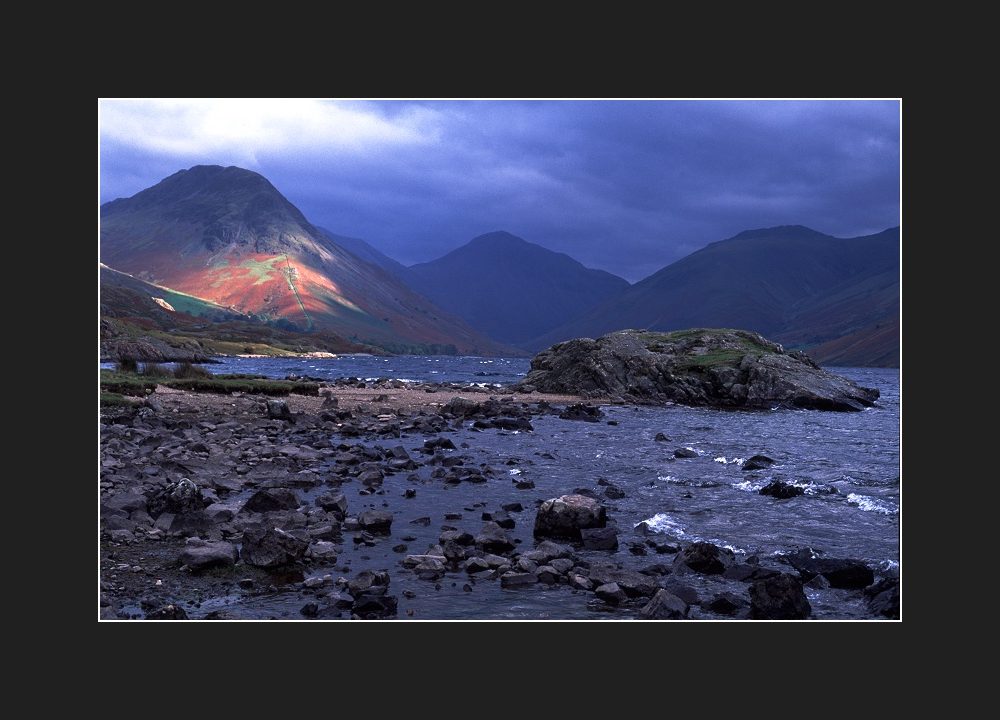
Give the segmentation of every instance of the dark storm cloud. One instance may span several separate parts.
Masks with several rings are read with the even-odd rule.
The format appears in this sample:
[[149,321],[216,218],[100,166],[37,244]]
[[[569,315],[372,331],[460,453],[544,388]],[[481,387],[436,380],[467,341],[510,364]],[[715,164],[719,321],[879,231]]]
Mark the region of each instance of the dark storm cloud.
[[102,105],[102,201],[132,194],[185,166],[204,163],[236,164],[261,172],[314,222],[340,234],[361,237],[406,264],[434,259],[481,233],[502,229],[635,281],[705,245],[747,229],[799,223],[833,235],[850,236],[876,232],[899,223],[899,127],[897,102],[680,102],[375,102],[321,103],[274,101],[211,112],[188,105]]

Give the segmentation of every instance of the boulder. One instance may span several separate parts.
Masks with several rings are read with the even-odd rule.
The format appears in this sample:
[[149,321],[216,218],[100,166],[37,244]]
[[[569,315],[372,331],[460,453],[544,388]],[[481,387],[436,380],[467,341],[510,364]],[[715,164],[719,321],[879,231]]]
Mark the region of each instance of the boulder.
[[635,402],[662,404],[669,402],[692,406],[758,409],[782,407],[856,412],[874,404],[880,395],[878,389],[866,388],[819,367],[803,353],[787,351],[756,333],[742,330],[692,329],[669,332],[622,330],[596,339],[582,338],[559,343],[536,355],[521,386],[531,385],[540,392],[622,398]]
[[777,499],[789,499],[804,494],[804,489],[800,487],[780,481],[774,480],[759,490],[759,494],[773,497]]
[[249,512],[262,513],[297,509],[300,504],[299,499],[293,491],[286,488],[266,488],[257,491],[250,497],[242,507],[241,512]]
[[507,572],[500,576],[501,588],[515,588],[534,584],[538,582],[538,578],[532,573],[523,573]]
[[694,458],[698,457],[698,453],[694,450],[690,448],[684,447],[682,448],[675,449],[673,454],[677,458]]
[[744,609],[748,606],[747,601],[740,597],[730,592],[723,592],[712,599],[704,608],[714,613],[722,615],[731,616]]
[[242,557],[244,562],[248,564],[266,568],[283,566],[295,562],[303,557],[308,546],[308,542],[280,529],[263,525],[246,527],[243,532]]
[[482,548],[485,552],[494,553],[501,553],[508,552],[514,549],[515,545],[511,539],[501,527],[496,522],[485,522],[481,531],[475,538],[475,543]]
[[396,596],[380,595],[372,595],[367,593],[356,597],[351,608],[352,614],[363,620],[383,619],[397,615],[398,600]]
[[617,529],[613,527],[606,527],[602,528],[585,528],[580,531],[582,543],[584,548],[590,550],[602,550],[614,552],[618,549],[618,542]]
[[789,619],[806,619],[811,613],[811,608],[800,581],[791,575],[782,573],[775,576],[754,582],[750,589],[751,610],[750,617],[754,619],[784,620]]
[[626,601],[628,597],[624,591],[620,588],[618,584],[613,582],[598,586],[595,590],[595,593],[598,598],[612,605],[617,605]]
[[391,533],[391,526],[393,519],[392,515],[389,511],[375,510],[368,510],[358,515],[358,522],[359,526],[362,530],[373,534],[388,535]]
[[269,419],[275,419],[294,422],[294,417],[290,411],[286,401],[282,400],[266,400],[266,412]]
[[347,587],[348,591],[352,596],[357,597],[364,594],[377,595],[382,595],[386,593],[390,584],[391,579],[387,571],[376,571],[366,570],[361,572],[354,578],[349,581]]
[[688,604],[672,593],[664,589],[659,589],[650,600],[640,611],[640,618],[648,620],[668,620],[683,619],[688,616],[689,608]]
[[150,515],[157,516],[165,512],[177,514],[192,513],[200,510],[209,504],[203,497],[201,489],[191,480],[187,478],[183,478],[169,484],[150,499],[148,504]]
[[594,563],[588,572],[590,581],[596,586],[615,583],[630,597],[650,597],[660,588],[654,579],[638,572],[626,569],[621,569],[611,565]]
[[679,552],[674,560],[675,566],[682,565],[698,573],[710,575],[721,574],[735,562],[735,554],[727,548],[721,548],[711,543],[703,542],[695,542]]
[[348,508],[348,502],[344,493],[323,493],[316,497],[314,501],[316,505],[325,511],[337,514],[342,518],[346,515]]
[[533,534],[537,537],[560,537],[580,540],[582,529],[603,528],[607,523],[606,510],[597,500],[580,495],[566,495],[543,502],[537,510]]
[[869,599],[869,607],[874,614],[891,619],[899,619],[900,611],[899,582],[896,578],[884,578],[878,583],[868,588],[865,592]]
[[774,460],[766,456],[757,454],[751,457],[744,462],[742,468],[744,471],[759,470],[767,469],[774,464]]
[[201,545],[187,545],[181,554],[180,559],[181,564],[186,566],[194,572],[198,573],[213,567],[225,567],[234,565],[238,555],[236,548],[232,543],[221,542],[208,542]]
[[815,557],[807,548],[783,557],[799,573],[803,580],[808,581],[820,574],[833,588],[852,589],[860,589],[870,586],[874,581],[874,572],[861,560]]

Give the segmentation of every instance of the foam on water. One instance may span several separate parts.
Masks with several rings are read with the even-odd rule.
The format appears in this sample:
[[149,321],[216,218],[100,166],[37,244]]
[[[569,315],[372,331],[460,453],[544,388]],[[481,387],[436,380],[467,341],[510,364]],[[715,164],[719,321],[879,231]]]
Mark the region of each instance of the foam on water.
[[745,462],[745,458],[735,457],[729,460],[724,456],[721,456],[714,458],[714,462],[716,462],[724,465],[728,464],[732,464],[741,465]]
[[658,513],[647,519],[635,524],[634,528],[644,523],[654,532],[672,535],[679,538],[686,537],[685,528],[667,514],[665,513]]
[[886,515],[893,515],[898,514],[899,510],[889,504],[874,497],[850,493],[847,497],[848,503],[855,505],[865,512],[874,512]]

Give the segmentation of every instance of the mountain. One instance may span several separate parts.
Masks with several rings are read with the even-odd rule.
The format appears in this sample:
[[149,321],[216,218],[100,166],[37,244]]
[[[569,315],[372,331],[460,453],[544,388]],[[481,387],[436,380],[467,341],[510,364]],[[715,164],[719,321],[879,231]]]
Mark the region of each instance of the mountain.
[[107,203],[101,207],[101,259],[105,264],[145,280],[185,293],[291,331],[330,331],[353,342],[374,345],[395,352],[457,352],[475,354],[501,354],[504,349],[418,295],[386,271],[348,252],[311,223],[261,175],[238,167],[198,166],[177,173],[132,197]]
[[365,241],[357,238],[348,237],[336,234],[322,227],[318,227],[328,239],[364,261],[377,266],[397,278],[402,279],[407,269],[404,265],[384,254]]
[[[840,239],[800,226],[784,226],[747,231],[710,245],[666,267],[580,317],[538,338],[530,344],[537,349],[573,337],[597,337],[626,327],[665,331],[696,327],[730,327],[755,331],[785,344],[807,350],[820,362],[861,364],[898,365],[899,336],[891,330],[894,316],[898,330],[899,292],[899,227],[865,237]],[[854,334],[854,340],[842,340]]]
[[335,334],[321,331],[305,334],[269,326],[205,300],[139,279],[101,264],[99,270],[100,294],[100,358],[111,360],[127,357],[138,360],[157,361],[185,360],[201,362],[216,354],[238,354],[245,353],[279,355],[307,352],[343,353],[360,352],[379,352],[375,348],[350,342]]
[[519,345],[577,317],[602,302],[620,294],[630,286],[626,281],[605,271],[589,269],[567,255],[554,252],[505,232],[492,232],[478,237],[461,247],[434,261],[411,266],[403,277],[410,286],[444,309],[461,317],[473,327],[498,341]]

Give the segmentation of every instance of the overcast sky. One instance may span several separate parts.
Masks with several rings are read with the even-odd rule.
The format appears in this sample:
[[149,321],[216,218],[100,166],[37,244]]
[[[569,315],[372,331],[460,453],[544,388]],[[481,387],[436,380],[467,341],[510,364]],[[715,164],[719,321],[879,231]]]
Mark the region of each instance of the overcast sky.
[[798,223],[842,237],[874,233],[899,224],[900,105],[893,101],[517,101],[105,100],[99,102],[100,202],[130,196],[181,169],[200,164],[236,165],[262,173],[314,223],[338,234],[359,237],[406,265],[433,259],[484,233],[502,229],[635,282],[704,245],[752,228]]

